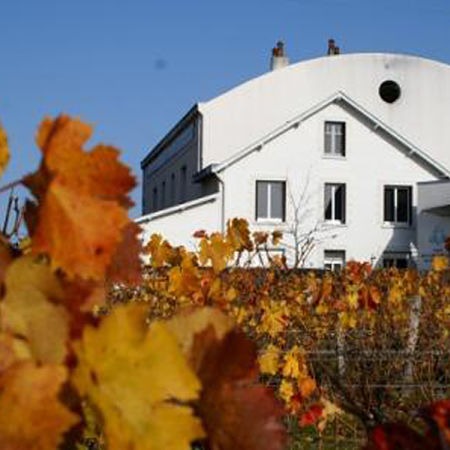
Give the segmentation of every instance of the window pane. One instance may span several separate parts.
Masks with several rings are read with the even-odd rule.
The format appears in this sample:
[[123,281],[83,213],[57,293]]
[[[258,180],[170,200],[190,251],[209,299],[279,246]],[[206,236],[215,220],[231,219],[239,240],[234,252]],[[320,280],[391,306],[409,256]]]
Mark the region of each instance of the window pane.
[[408,268],[408,260],[405,258],[398,258],[397,260],[396,258],[396,262],[395,266],[400,269],[404,269]]
[[409,195],[408,188],[397,188],[397,222],[408,222],[409,208]]
[[335,136],[335,141],[334,150],[335,154],[344,155],[344,135],[340,134],[339,134]]
[[284,182],[270,182],[271,188],[271,206],[270,217],[279,219],[283,220],[284,212]]
[[268,218],[268,182],[257,182],[257,215],[256,213],[257,218]]
[[325,153],[330,154],[331,152],[331,135],[329,133],[325,133]]
[[335,215],[334,219],[343,222],[345,222],[345,185],[340,184],[342,185],[336,185],[335,188]]
[[342,155],[343,157],[345,154],[345,123],[341,122],[325,122],[324,135],[324,150],[326,154]]
[[395,221],[394,210],[394,189],[392,188],[385,187],[384,194],[384,221],[387,221],[391,222]]
[[154,188],[153,191],[153,210],[157,210],[158,208],[158,195],[157,188]]
[[176,174],[172,173],[171,178],[171,204],[175,204],[175,202],[176,194],[175,196],[176,190],[176,182],[175,175]]
[[185,201],[186,197],[187,174],[187,168],[188,167],[184,166],[180,168],[180,202],[182,203]]
[[163,209],[166,205],[166,185],[165,180],[163,183],[162,181],[161,198],[161,205]]
[[345,251],[341,250],[324,250],[324,265],[325,269],[336,271],[340,270],[344,267],[345,263]]
[[325,213],[325,220],[332,220],[332,199],[331,197],[332,185],[328,184],[325,184],[325,189],[324,193],[325,197],[324,199]]

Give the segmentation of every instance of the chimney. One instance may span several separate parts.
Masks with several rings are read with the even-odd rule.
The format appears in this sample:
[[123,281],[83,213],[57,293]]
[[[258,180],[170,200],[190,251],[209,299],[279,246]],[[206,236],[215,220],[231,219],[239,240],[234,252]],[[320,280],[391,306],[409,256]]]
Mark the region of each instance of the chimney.
[[289,65],[289,59],[285,54],[284,44],[282,41],[278,41],[276,45],[277,46],[272,49],[272,54],[270,64],[270,69],[273,71],[279,69],[280,69]]
[[340,49],[339,47],[335,45],[335,40],[330,38],[328,41],[328,49],[327,54],[328,56],[339,55],[340,53]]

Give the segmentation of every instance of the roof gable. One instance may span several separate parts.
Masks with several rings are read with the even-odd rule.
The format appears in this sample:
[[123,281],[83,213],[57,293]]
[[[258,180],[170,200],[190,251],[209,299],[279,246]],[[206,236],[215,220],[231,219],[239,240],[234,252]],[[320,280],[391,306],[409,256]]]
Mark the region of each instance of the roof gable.
[[334,94],[294,117],[271,131],[249,145],[235,152],[228,158],[219,163],[209,165],[198,174],[197,179],[201,178],[203,174],[220,173],[249,155],[256,151],[261,151],[264,146],[290,130],[298,127],[304,122],[327,107],[332,104],[336,104],[353,113],[372,125],[376,132],[389,137],[406,150],[408,154],[415,157],[438,172],[438,174],[444,178],[450,178],[450,170],[430,156],[428,152],[420,148],[377,117],[348,96],[343,92],[339,91]]

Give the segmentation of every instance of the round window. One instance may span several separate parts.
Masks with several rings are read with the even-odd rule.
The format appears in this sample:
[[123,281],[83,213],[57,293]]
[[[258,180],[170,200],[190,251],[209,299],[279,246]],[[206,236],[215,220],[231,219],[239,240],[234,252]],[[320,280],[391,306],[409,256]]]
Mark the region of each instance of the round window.
[[391,80],[387,80],[382,83],[379,88],[379,95],[384,101],[388,103],[392,103],[396,101],[400,96],[401,92],[400,86],[396,82]]

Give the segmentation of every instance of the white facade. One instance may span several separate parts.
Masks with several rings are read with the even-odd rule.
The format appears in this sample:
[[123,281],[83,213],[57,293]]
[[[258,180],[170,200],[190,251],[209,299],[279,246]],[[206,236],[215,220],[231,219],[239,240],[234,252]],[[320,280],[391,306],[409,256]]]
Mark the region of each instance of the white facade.
[[[292,259],[289,230],[295,222],[295,207],[298,207],[299,230],[305,232],[317,228],[314,250],[306,261],[307,268],[339,264],[338,258],[370,261],[375,264],[410,264],[425,267],[432,253],[443,250],[442,236],[450,231],[449,209],[450,141],[450,66],[416,57],[384,54],[354,54],[329,56],[288,66],[254,79],[208,102],[196,105],[143,161],[144,180],[143,215],[138,221],[144,227],[144,237],[156,231],[174,243],[192,246],[192,234],[196,229],[223,230],[227,220],[234,217],[246,217],[254,231],[280,229],[285,232],[286,255]],[[384,101],[378,89],[385,81],[392,82],[383,93]],[[439,235],[439,245],[430,237],[434,229]]]

